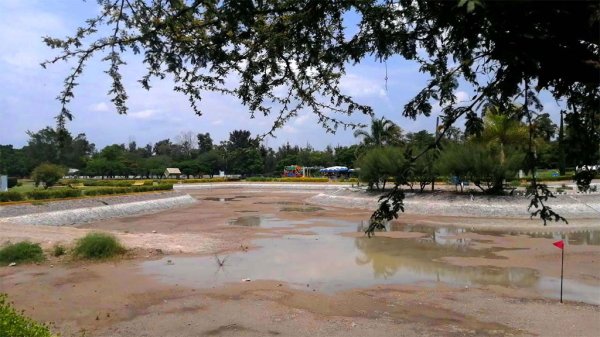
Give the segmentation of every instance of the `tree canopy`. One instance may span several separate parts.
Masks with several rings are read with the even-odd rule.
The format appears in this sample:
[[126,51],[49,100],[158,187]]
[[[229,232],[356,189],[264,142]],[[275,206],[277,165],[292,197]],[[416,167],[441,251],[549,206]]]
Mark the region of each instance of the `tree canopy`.
[[[540,109],[535,93],[546,89],[557,99],[564,100],[582,114],[594,114],[600,104],[600,3],[592,1],[495,1],[473,0],[439,1],[415,0],[348,0],[330,1],[308,0],[246,0],[224,1],[201,0],[97,0],[102,8],[97,17],[91,18],[71,36],[63,38],[44,37],[45,44],[58,50],[58,55],[43,64],[74,60],[74,68],[67,77],[59,99],[63,106],[57,118],[60,129],[72,116],[68,106],[74,95],[74,88],[87,62],[96,54],[102,54],[112,83],[109,93],[119,113],[127,113],[127,94],[121,75],[124,54],[130,52],[142,55],[147,71],[138,81],[145,88],[150,89],[151,81],[169,76],[175,80],[174,90],[187,94],[192,108],[200,115],[198,104],[205,91],[214,91],[235,96],[248,107],[250,116],[276,114],[271,133],[303,109],[312,110],[326,130],[334,132],[340,126],[353,128],[360,126],[342,117],[356,112],[372,114],[372,109],[357,102],[340,88],[340,80],[349,66],[372,57],[382,61],[397,56],[418,62],[420,71],[430,76],[428,84],[403,106],[403,115],[412,118],[431,115],[433,103],[441,105],[443,124],[435,142],[422,151],[434,148],[455,121],[465,115],[473,133],[480,132],[481,105],[491,100],[502,108],[522,98],[524,114],[531,120],[531,108]],[[459,79],[473,87],[474,96],[466,102],[456,102]],[[350,15],[357,17],[356,29],[348,29]],[[226,81],[236,83],[232,88]]]

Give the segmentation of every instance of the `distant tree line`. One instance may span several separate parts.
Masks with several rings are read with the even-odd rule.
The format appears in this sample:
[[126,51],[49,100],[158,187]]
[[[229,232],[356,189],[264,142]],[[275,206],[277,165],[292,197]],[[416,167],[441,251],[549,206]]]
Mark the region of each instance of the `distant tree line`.
[[[384,118],[372,120],[370,128],[355,131],[358,145],[329,147],[319,151],[307,143],[304,147],[287,143],[275,149],[267,146],[246,130],[233,130],[227,139],[216,144],[209,133],[183,132],[175,137],[140,146],[134,141],[124,144],[112,144],[99,149],[82,133],[74,137],[66,130],[58,131],[50,127],[34,132],[28,132],[28,144],[18,150],[10,145],[0,145],[0,173],[21,177],[30,176],[34,169],[45,162],[79,170],[79,175],[108,178],[122,176],[156,177],[162,175],[166,167],[178,167],[185,176],[215,175],[220,171],[247,176],[280,176],[286,165],[319,166],[327,167],[337,165],[361,168],[361,177],[374,188],[384,188],[388,179],[402,176],[405,184],[412,189],[415,183],[421,191],[441,176],[454,176],[471,181],[483,190],[498,191],[506,178],[513,178],[519,169],[526,169],[525,157],[528,131],[521,108],[515,105],[501,108],[490,103],[484,110],[483,117],[467,120],[465,131],[452,127],[444,132],[444,139],[436,148],[409,165],[407,159],[434,143],[436,134],[424,130],[406,134],[399,126]],[[566,114],[566,118],[556,125],[545,112],[537,115],[533,124],[538,167],[559,169],[564,175],[565,168],[599,163],[600,157],[600,115],[580,112]],[[592,132],[579,132],[583,128],[593,128]]]

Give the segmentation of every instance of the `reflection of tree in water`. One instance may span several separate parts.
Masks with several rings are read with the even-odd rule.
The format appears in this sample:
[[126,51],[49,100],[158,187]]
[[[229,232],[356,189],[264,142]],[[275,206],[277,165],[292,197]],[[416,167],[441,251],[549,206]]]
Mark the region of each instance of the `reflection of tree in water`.
[[534,238],[540,238],[560,240],[562,239],[572,245],[600,245],[600,231],[596,230],[589,230],[591,231],[567,232],[541,232],[537,233],[513,231],[509,232],[487,231],[473,231],[479,234],[488,235],[525,235]]
[[257,227],[261,225],[261,217],[259,216],[243,216],[236,219],[230,220],[229,223],[231,225],[243,226],[252,227]]
[[537,283],[538,277],[536,270],[524,268],[501,268],[489,266],[473,267],[461,267],[440,261],[444,257],[462,257],[499,258],[493,253],[502,249],[494,248],[477,250],[469,249],[465,246],[439,245],[434,242],[411,239],[399,239],[380,237],[370,238],[362,237],[355,239],[355,245],[364,255],[356,258],[356,263],[360,265],[372,264],[375,278],[392,278],[399,270],[411,272],[417,276],[428,276],[439,281],[454,283],[458,282],[465,283],[473,283],[485,285],[494,285],[530,287]]
[[[536,233],[517,231],[502,231],[469,229],[457,227],[443,227],[409,224],[398,222],[389,222],[386,226],[386,231],[401,232],[416,232],[428,234],[434,242],[441,244],[447,244],[445,243],[455,244],[458,239],[445,237],[468,232],[472,232],[477,234],[498,236],[499,235],[526,235],[532,238],[563,239],[573,245],[600,245],[600,231],[596,230],[581,231],[575,232],[542,232]],[[361,224],[358,228],[362,231],[365,224]]]

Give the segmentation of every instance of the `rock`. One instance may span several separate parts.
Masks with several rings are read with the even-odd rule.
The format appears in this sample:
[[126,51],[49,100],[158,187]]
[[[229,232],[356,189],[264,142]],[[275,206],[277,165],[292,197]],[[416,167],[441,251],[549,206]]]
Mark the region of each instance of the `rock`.
[[249,282],[252,280],[248,278],[244,278],[243,280],[242,278],[242,282]]
[[355,327],[358,325],[354,322],[352,322],[351,325],[351,327]]
[[10,262],[8,266],[11,267],[18,265],[15,263],[17,262],[11,262],[11,264]]
[[157,233],[157,231],[155,230],[153,230],[152,233]]

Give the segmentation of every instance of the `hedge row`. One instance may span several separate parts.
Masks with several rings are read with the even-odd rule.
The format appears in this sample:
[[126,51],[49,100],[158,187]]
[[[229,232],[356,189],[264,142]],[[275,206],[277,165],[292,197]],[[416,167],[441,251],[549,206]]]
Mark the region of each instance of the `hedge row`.
[[24,200],[26,196],[22,193],[13,191],[9,191],[7,192],[0,192],[0,202],[20,201]]
[[297,177],[299,178],[291,177],[276,178],[270,177],[250,177],[245,179],[245,181],[254,182],[329,182],[328,178],[305,177]]
[[77,197],[81,196],[81,190],[64,188],[59,188],[55,189],[36,190],[25,193],[28,199],[38,200],[49,199],[53,199],[68,198]]
[[142,186],[120,187],[100,187],[92,189],[87,189],[83,191],[85,196],[111,195],[114,194],[119,194],[134,193],[154,191],[167,190],[173,190],[173,184],[160,184],[155,186]]
[[62,185],[82,184],[85,186],[92,186],[90,187],[99,186],[109,186],[128,187],[132,185],[137,182],[143,182],[144,186],[154,185],[152,180],[115,180],[111,179],[107,180],[75,179],[65,179],[60,181]]
[[7,192],[0,192],[0,202],[4,202],[30,200],[37,200],[56,199],[77,197],[86,196],[93,196],[119,194],[134,193],[154,191],[169,190],[173,190],[173,184],[162,184],[154,186],[142,186],[120,187],[101,187],[85,190],[64,188],[41,190],[36,190],[24,193],[11,191]]
[[[542,177],[538,177],[537,179],[538,183],[540,181],[573,181],[573,175],[565,175],[563,176],[558,176]],[[524,179],[528,182],[531,182],[532,178],[526,178]],[[599,174],[595,176],[595,179],[600,179],[600,174]]]

